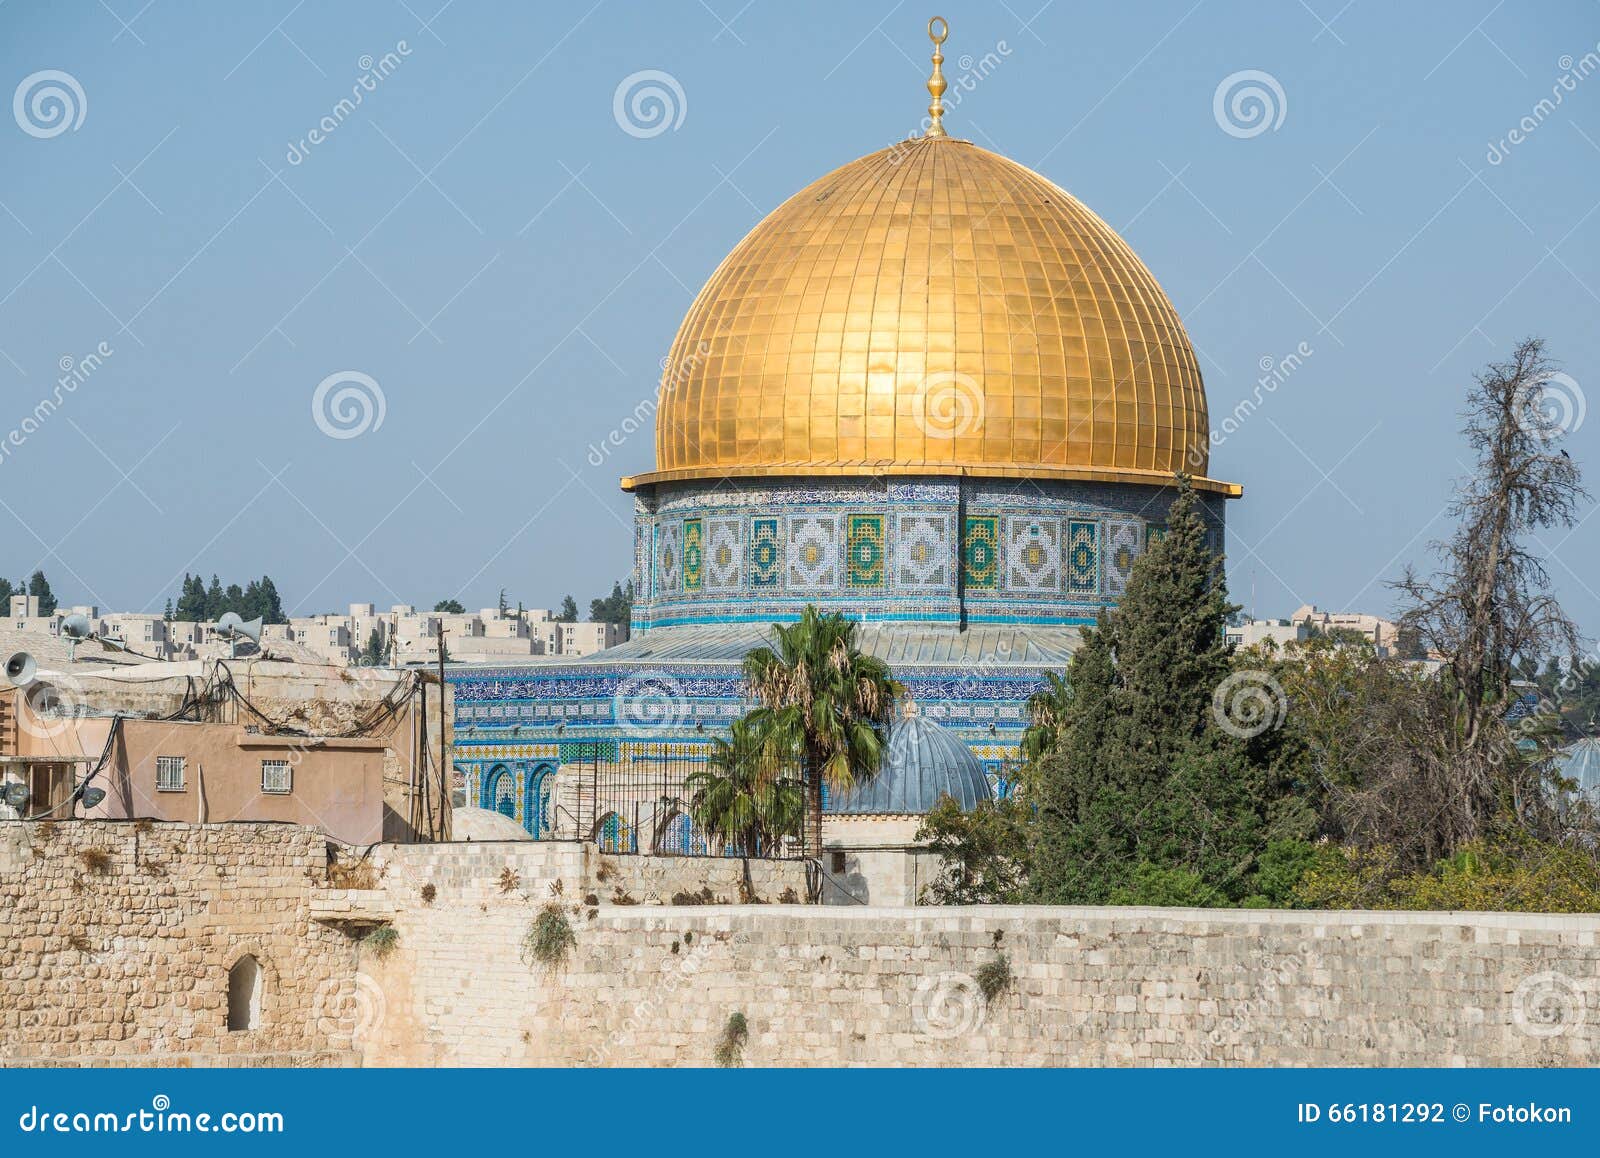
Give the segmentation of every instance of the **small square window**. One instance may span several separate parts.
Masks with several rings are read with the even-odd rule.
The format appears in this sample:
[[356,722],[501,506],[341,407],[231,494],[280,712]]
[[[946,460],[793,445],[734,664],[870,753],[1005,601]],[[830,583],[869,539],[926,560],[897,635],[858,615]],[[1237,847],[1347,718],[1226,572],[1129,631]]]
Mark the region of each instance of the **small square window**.
[[158,791],[176,792],[185,790],[185,758],[180,756],[158,756],[156,760],[156,786]]
[[292,775],[289,762],[280,760],[262,760],[261,790],[265,794],[289,794],[292,790]]

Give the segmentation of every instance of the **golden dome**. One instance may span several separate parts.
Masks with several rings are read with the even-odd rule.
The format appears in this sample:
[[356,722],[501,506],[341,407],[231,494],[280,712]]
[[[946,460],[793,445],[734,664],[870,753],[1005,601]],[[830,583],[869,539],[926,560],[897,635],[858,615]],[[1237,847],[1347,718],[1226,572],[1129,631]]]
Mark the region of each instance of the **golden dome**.
[[933,134],[860,158],[802,189],[756,226],[723,261],[688,310],[665,365],[657,415],[656,472],[623,480],[624,488],[679,479],[824,475],[957,475],[1169,483],[1176,471],[1192,474],[1197,488],[1237,496],[1241,488],[1206,478],[1209,444],[1206,398],[1196,358],[1177,313],[1148,270],[1110,226],[1070,195],[1031,170],[968,142]]

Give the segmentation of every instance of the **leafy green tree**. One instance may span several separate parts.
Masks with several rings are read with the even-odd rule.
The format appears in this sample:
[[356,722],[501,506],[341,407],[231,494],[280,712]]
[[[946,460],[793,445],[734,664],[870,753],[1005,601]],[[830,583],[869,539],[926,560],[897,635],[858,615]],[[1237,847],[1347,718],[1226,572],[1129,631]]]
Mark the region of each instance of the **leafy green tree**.
[[[1224,904],[1244,898],[1257,853],[1280,827],[1303,829],[1309,821],[1302,811],[1278,824],[1273,805],[1286,790],[1278,765],[1283,739],[1276,728],[1230,721],[1213,703],[1234,668],[1223,626],[1234,609],[1227,599],[1220,558],[1210,550],[1197,496],[1181,477],[1163,538],[1152,544],[1136,565],[1118,608],[1103,611],[1096,627],[1086,629],[1065,677],[1070,694],[1055,725],[1059,739],[1031,773],[1038,818],[1029,887],[1033,899],[1054,903],[1105,903],[1116,899],[1181,896]],[[1268,673],[1245,671],[1245,677],[1261,677],[1265,696],[1274,694]]]
[[571,623],[576,623],[578,619],[578,608],[575,600],[571,594],[564,596],[560,611],[554,618],[554,622]]
[[1308,628],[1308,639],[1326,639],[1334,643],[1359,649],[1371,649],[1374,643],[1365,633],[1350,627],[1338,626],[1327,628],[1312,623]]
[[631,611],[634,593],[631,580],[625,588],[620,582],[614,583],[613,590],[608,597],[592,600],[589,617],[590,621],[626,625],[631,621]]
[[166,601],[163,614],[164,621],[170,623],[174,621],[174,607],[172,599],[169,597]]
[[42,570],[36,570],[29,579],[27,587],[27,594],[36,597],[40,600],[40,616],[50,616],[56,611],[58,603]]
[[10,598],[16,591],[12,583],[7,579],[0,577],[0,617],[10,617]]
[[384,659],[384,647],[378,628],[372,627],[361,654],[360,661],[364,666],[381,666]]
[[465,607],[457,600],[452,598],[439,601],[433,607],[434,613],[453,614],[465,614]]
[[837,793],[867,781],[879,771],[895,699],[904,691],[883,661],[858,649],[855,624],[838,613],[823,615],[809,604],[795,624],[773,624],[774,646],[757,648],[744,657],[743,672],[751,693],[771,713],[762,730],[775,760],[795,763],[802,769],[808,814],[804,844],[808,855],[821,854],[822,785]]
[[1019,903],[1024,899],[1030,863],[1033,809],[1024,796],[1012,795],[1000,800],[981,803],[968,812],[946,794],[924,818],[916,839],[941,858],[940,871],[919,899],[925,903],[952,905]]

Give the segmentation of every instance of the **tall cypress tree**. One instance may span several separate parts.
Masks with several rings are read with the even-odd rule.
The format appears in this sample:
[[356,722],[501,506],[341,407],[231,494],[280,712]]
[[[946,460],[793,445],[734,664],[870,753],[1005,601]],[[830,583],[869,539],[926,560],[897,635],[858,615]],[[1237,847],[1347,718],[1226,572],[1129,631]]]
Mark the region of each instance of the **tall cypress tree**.
[[226,596],[218,577],[215,573],[209,586],[205,591],[204,598],[204,621],[216,621],[226,609]]
[[270,576],[263,575],[260,581],[260,606],[258,612],[267,624],[281,624],[287,622],[279,592]]
[[27,589],[27,594],[38,597],[40,601],[40,616],[51,616],[57,608],[58,603],[42,570],[36,570],[29,579]]
[[174,614],[177,621],[188,622],[199,622],[206,620],[206,595],[203,582],[199,575],[191,575],[185,572]]
[[1036,899],[1054,903],[1095,903],[1142,898],[1151,880],[1176,874],[1220,901],[1244,892],[1243,879],[1266,825],[1267,779],[1260,746],[1217,728],[1212,698],[1231,670],[1224,620],[1234,609],[1227,601],[1221,558],[1210,550],[1197,496],[1182,479],[1169,513],[1167,533],[1138,560],[1118,608],[1103,612],[1096,628],[1087,629],[1068,669],[1070,697],[1054,751],[1040,761],[1033,781],[1039,812],[1031,889]]

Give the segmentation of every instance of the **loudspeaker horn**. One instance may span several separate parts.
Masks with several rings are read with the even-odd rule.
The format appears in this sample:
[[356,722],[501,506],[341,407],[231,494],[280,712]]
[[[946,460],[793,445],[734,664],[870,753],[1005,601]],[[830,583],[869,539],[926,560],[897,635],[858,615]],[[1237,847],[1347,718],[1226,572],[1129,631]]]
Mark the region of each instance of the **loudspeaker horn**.
[[61,634],[75,640],[80,640],[88,637],[91,633],[91,623],[87,616],[80,613],[70,615],[64,618],[60,625]]
[[218,633],[229,639],[234,639],[241,636],[249,639],[254,642],[259,642],[263,627],[263,619],[259,617],[250,621],[244,621],[237,613],[229,611],[223,614],[216,623]]
[[10,654],[4,664],[6,680],[14,687],[26,687],[35,681],[37,670],[37,661],[27,651],[17,651]]

